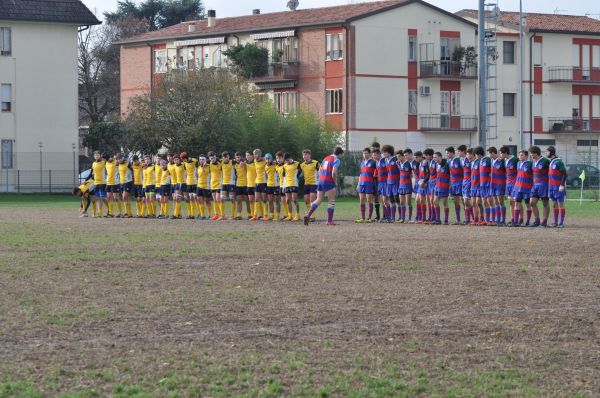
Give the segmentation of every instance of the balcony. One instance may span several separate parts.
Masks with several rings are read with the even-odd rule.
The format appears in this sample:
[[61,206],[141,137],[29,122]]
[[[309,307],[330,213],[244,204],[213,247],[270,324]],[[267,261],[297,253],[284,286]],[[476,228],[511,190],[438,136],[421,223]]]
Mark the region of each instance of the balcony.
[[549,126],[549,132],[553,133],[568,132],[566,133],[574,132],[572,133],[585,132],[600,132],[600,118],[573,118],[566,117],[562,118],[548,118]]
[[269,66],[268,73],[263,76],[253,78],[251,81],[260,89],[289,88],[297,85],[300,74],[300,67],[298,62],[272,62]]
[[437,115],[420,115],[420,131],[476,131],[478,119],[477,116],[454,116],[435,114]]
[[569,66],[553,66],[548,68],[548,82],[571,82],[579,84],[600,84],[600,68],[585,68]]
[[440,60],[438,61],[420,61],[420,77],[425,78],[430,78],[449,79],[453,80],[460,79],[477,79],[477,64],[471,65],[467,65],[458,61]]

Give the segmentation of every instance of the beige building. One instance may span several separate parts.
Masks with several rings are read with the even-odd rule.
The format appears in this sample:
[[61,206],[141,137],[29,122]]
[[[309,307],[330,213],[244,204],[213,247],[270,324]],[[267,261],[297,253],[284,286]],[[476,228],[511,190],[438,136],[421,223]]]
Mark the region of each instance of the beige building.
[[3,176],[9,176],[9,181],[4,180],[0,191],[13,190],[17,177],[7,170],[40,171],[39,151],[42,150],[42,166],[44,170],[73,170],[73,144],[78,143],[78,73],[77,68],[78,28],[100,23],[92,13],[78,0],[66,0],[59,2],[20,1],[0,0],[0,95],[1,99],[0,120],[1,160]]

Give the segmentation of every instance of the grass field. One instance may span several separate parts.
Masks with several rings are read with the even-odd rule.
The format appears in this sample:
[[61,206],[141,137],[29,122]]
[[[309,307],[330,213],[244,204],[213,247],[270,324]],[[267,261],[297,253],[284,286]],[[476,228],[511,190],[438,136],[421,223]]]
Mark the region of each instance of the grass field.
[[355,200],[339,200],[336,212],[341,224],[331,229],[318,222],[307,227],[296,223],[205,222],[193,220],[77,219],[77,201],[69,196],[0,196],[0,397],[181,397],[276,396],[365,397],[598,396],[600,392],[600,255],[600,203],[569,203],[565,230],[481,227],[354,224],[358,209]]

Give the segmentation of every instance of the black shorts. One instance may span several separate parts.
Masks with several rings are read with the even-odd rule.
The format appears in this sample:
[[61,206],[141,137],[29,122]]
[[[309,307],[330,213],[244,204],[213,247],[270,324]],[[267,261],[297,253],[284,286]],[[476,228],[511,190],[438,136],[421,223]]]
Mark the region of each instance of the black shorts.
[[293,186],[289,187],[286,187],[285,189],[285,193],[298,193],[298,189],[299,190],[297,186]]
[[255,192],[255,187],[247,187],[247,195],[250,196],[254,196]]
[[137,198],[142,198],[145,196],[145,192],[141,185],[134,185],[134,190],[133,188],[134,196]]
[[223,184],[221,187],[221,192],[231,193],[235,191],[235,186],[230,184]]
[[199,197],[210,198],[212,197],[211,192],[211,190],[198,187],[197,187],[196,191],[196,195]]
[[120,190],[122,193],[125,192],[129,193],[133,191],[133,182],[129,182],[120,185]]
[[155,193],[156,191],[156,189],[154,185],[149,185],[151,186],[146,186],[145,190],[144,188],[145,193]]
[[182,184],[172,184],[172,190],[173,192],[177,191],[181,191],[182,189]]
[[107,185],[106,188],[106,192],[109,193],[120,193],[120,185]]
[[235,195],[238,196],[246,196],[248,193],[247,187],[240,187],[236,186],[235,189]]
[[192,194],[196,192],[196,185],[192,184],[187,184],[187,191],[185,191]]
[[211,192],[214,193],[219,193],[222,191],[219,189],[212,189]]
[[255,193],[266,193],[267,191],[267,184],[265,183],[258,183],[260,184],[256,184]]
[[283,187],[279,187],[279,192],[278,194],[283,197],[285,197],[285,188]]
[[160,194],[163,196],[170,196],[172,191],[172,186],[170,185],[162,185],[160,190]]
[[317,191],[317,186],[315,185],[305,185],[304,188],[303,192],[305,196],[306,195],[312,193],[316,193]]
[[266,193],[269,195],[279,195],[280,193],[280,188],[278,187],[267,187],[267,189]]

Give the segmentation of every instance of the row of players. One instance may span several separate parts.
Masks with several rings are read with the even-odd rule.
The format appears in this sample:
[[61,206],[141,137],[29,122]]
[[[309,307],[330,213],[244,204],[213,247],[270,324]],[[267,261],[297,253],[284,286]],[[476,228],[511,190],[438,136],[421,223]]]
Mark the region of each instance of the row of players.
[[[465,219],[463,223],[472,225],[547,226],[549,214],[549,198],[553,203],[553,226],[562,227],[565,219],[566,177],[566,167],[556,154],[554,146],[547,147],[544,158],[536,145],[519,152],[518,158],[510,154],[509,148],[504,146],[499,149],[490,146],[486,152],[483,147],[468,148],[464,145],[457,147],[458,155],[453,147],[445,148],[446,158],[439,152],[429,149],[413,153],[411,149],[395,151],[391,145],[380,146],[376,144],[363,150],[363,160],[360,165],[360,175],[357,188],[360,198],[361,218],[356,221],[362,223],[377,220],[391,222],[411,222],[413,213],[412,197],[416,196],[416,223],[449,224],[448,198],[453,197],[456,217],[455,224],[461,224],[461,207],[463,207]],[[507,224],[505,198],[509,199],[510,213]],[[542,217],[538,208],[540,200],[543,206]],[[384,205],[382,218],[379,208],[381,201]],[[524,219],[523,202],[525,202],[526,215]],[[377,212],[373,220],[373,206]],[[442,222],[441,207],[445,213]],[[368,216],[364,213],[368,204]],[[530,222],[533,211],[534,221]]]
[[[180,154],[168,153],[165,160],[160,154],[154,157],[147,155],[142,159],[135,154],[130,162],[123,154],[110,155],[96,152],[91,174],[84,184],[74,190],[75,194],[83,197],[81,215],[86,216],[89,205],[93,206],[94,216],[103,216],[103,205],[107,207],[106,217],[133,217],[130,201],[133,196],[136,202],[136,217],[182,218],[182,201],[186,201],[188,218],[219,220],[228,219],[241,220],[244,202],[248,220],[279,220],[283,209],[284,220],[299,221],[301,217],[298,198],[300,176],[304,178],[304,197],[307,209],[317,197],[317,182],[320,163],[312,159],[310,149],[303,150],[303,162],[295,161],[289,153],[277,152],[274,158],[269,152],[263,156],[260,149],[244,153],[237,152],[232,160],[228,152],[222,152],[220,160],[214,152],[208,152],[208,159],[201,155],[198,159],[190,157],[185,151]],[[226,201],[231,201],[229,217],[226,213]],[[172,214],[169,209],[171,200],[173,204]]]

